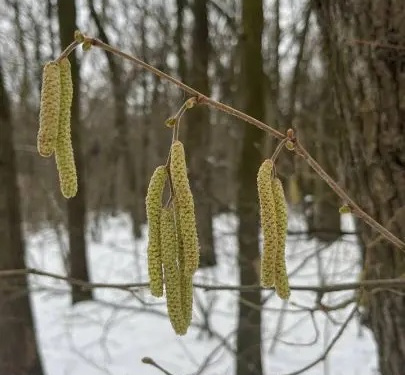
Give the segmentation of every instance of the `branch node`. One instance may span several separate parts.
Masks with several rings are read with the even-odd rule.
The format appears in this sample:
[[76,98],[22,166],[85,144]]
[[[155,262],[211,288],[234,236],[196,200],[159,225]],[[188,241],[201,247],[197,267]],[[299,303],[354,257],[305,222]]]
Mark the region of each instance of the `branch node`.
[[165,120],[165,125],[169,128],[173,128],[175,126],[176,122],[176,118],[174,117],[169,117],[169,118]]
[[197,102],[197,98],[195,97],[191,97],[193,98],[188,99],[185,103],[186,108],[189,109],[193,108]]
[[339,209],[339,213],[341,214],[352,213],[353,211],[349,204],[345,203],[347,204],[342,205]]
[[78,43],[83,43],[85,39],[84,35],[79,31],[81,30],[76,30],[74,33],[74,40]]

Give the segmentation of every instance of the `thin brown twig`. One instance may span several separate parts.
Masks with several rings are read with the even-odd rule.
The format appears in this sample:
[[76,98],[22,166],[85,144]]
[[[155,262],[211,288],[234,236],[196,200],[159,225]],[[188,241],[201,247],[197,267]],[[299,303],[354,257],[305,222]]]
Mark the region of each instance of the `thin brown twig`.
[[67,57],[68,55],[74,51],[74,49],[80,44],[76,41],[73,41],[61,54],[55,61],[57,63],[59,63],[62,59]]
[[[71,285],[79,286],[85,289],[95,289],[99,288],[124,290],[130,292],[137,288],[145,288],[149,286],[149,282],[127,283],[93,283],[50,272],[40,270],[32,268],[26,268],[24,269],[0,270],[0,281],[2,279],[30,275],[35,275],[64,281]],[[382,290],[389,288],[400,289],[405,289],[405,278],[399,278],[395,279],[388,279],[366,280],[358,282],[353,282],[325,285],[326,286],[306,285],[291,285],[290,289],[296,291],[308,291],[322,293],[328,293],[342,291],[356,290],[361,288],[369,290],[380,288]],[[259,290],[272,290],[275,288],[265,288],[258,285],[211,285],[197,282],[193,283],[194,287],[208,291],[217,291],[221,290],[245,292],[249,292]]]
[[377,230],[380,234],[394,244],[394,245],[402,250],[405,250],[405,243],[398,238],[387,229],[380,224],[376,221],[358,206],[354,200],[349,197],[345,192],[323,169],[312,157],[301,144],[299,141],[296,141],[295,148],[300,156],[301,155],[310,167],[323,179],[344,202],[348,204],[353,214],[361,219],[370,226]]
[[196,97],[199,104],[206,104],[224,112],[230,114],[256,126],[261,129],[269,133],[280,140],[284,138],[284,135],[280,132],[266,124],[250,116],[227,105],[212,99],[171,76],[148,64],[136,57],[121,51],[107,44],[96,38],[87,38],[92,42],[93,46],[101,48],[109,52],[127,59],[135,63],[154,74],[173,83],[189,94]]
[[[229,114],[255,126],[259,128],[280,140],[286,139],[284,134],[266,124],[234,108],[208,97],[166,73],[150,65],[138,58],[121,51],[116,48],[97,39],[84,36],[85,40],[94,46],[131,61],[154,74],[171,82],[192,96],[196,98],[196,102],[200,104],[206,104],[216,109]],[[302,157],[311,167],[335,192],[344,202],[348,204],[355,214],[366,223],[373,228],[394,245],[400,249],[405,251],[405,243],[371,217],[356,204],[348,195],[323,169],[311,156],[301,144],[298,140],[295,140],[295,147],[294,152]],[[68,55],[77,46],[77,42],[73,42],[60,56]]]
[[142,361],[144,364],[148,364],[154,367],[166,375],[173,375],[173,374],[161,366],[156,363],[152,358],[148,357],[144,357],[143,356]]
[[323,353],[316,359],[307,365],[300,369],[289,373],[284,375],[297,375],[301,374],[305,372],[309,369],[315,366],[319,363],[326,359],[326,358],[338,340],[339,340],[346,328],[349,323],[353,318],[357,310],[357,306],[353,308],[353,309],[336,334]]
[[280,141],[276,148],[276,149],[271,157],[271,161],[272,160],[274,164],[275,163],[278,156],[282,149],[285,144],[289,139],[287,137]]

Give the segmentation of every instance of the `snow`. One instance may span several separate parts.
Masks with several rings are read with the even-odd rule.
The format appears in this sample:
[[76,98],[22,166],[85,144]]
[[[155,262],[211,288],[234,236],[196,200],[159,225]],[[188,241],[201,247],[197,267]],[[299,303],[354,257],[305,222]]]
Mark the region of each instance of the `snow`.
[[[234,291],[213,291],[195,290],[193,326],[185,337],[175,336],[165,312],[165,300],[152,297],[147,289],[140,289],[132,294],[124,290],[100,289],[95,290],[96,301],[84,302],[72,307],[70,303],[70,288],[65,282],[39,276],[30,276],[30,285],[35,292],[31,295],[41,354],[47,375],[158,374],[158,370],[141,362],[142,357],[151,357],[160,365],[176,375],[197,373],[209,355],[209,364],[202,373],[213,375],[233,374],[235,370],[234,355],[220,343],[226,339],[231,350],[235,348],[235,336],[237,325],[238,293]],[[292,372],[308,364],[320,356],[354,306],[330,313],[330,319],[325,313],[318,311],[312,314],[301,309],[314,307],[316,295],[310,292],[293,291],[289,303],[285,304],[268,290],[262,296],[268,298],[263,311],[262,348],[265,375],[277,375]],[[104,218],[95,225],[92,219],[88,236],[90,273],[92,282],[114,283],[147,281],[146,254],[146,227],[143,239],[134,241],[131,234],[129,217],[122,215]],[[343,240],[323,249],[315,240],[289,238],[287,245],[287,264],[290,275],[290,283],[296,285],[321,285],[327,283],[355,281],[358,276],[360,260],[354,237],[346,236]],[[310,369],[305,374],[352,375],[370,375],[376,373],[376,348],[370,332],[361,326],[357,318],[352,321],[325,361]],[[194,281],[214,285],[237,285],[239,281],[237,259],[237,243],[235,234],[238,223],[232,215],[221,215],[215,219],[215,239],[219,265],[209,270],[198,270]],[[58,237],[53,229],[45,228],[39,232],[27,234],[28,266],[51,272],[66,274],[61,248],[66,249],[65,234]],[[352,291],[326,294],[322,300],[324,304],[335,305],[351,297]],[[215,334],[211,336],[201,330],[204,323],[203,309],[212,308],[209,324]],[[303,230],[302,220],[296,215],[290,215],[290,230]],[[350,230],[354,227],[349,215],[344,215],[344,230]]]

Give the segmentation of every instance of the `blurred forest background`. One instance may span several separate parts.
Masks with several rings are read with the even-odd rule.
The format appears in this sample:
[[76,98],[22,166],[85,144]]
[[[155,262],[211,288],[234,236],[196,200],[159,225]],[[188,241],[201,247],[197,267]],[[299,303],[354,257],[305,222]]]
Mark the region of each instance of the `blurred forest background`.
[[[54,161],[40,158],[36,150],[42,67],[71,43],[76,28],[145,61],[207,95],[243,111],[285,133],[290,127],[323,168],[372,216],[400,238],[405,239],[405,2],[401,1],[348,0],[342,3],[329,0],[131,0],[54,0],[38,1],[0,0],[0,373],[12,375],[71,374],[93,373],[87,371],[46,372],[47,353],[38,334],[38,309],[34,315],[35,293],[53,292],[40,276],[27,276],[26,267],[34,267],[28,254],[33,238],[52,233],[52,246],[56,247],[60,273],[85,284],[73,283],[69,299],[74,306],[100,302],[100,296],[85,282],[114,282],[109,278],[94,280],[96,266],[89,254],[90,244],[102,241],[111,219],[125,216],[131,233],[127,250],[135,259],[145,257],[146,246],[132,247],[136,243],[145,244],[145,194],[154,167],[166,161],[172,132],[164,126],[165,120],[176,112],[188,97],[177,87],[132,64],[96,48],[84,53],[80,48],[70,56],[75,90],[72,112],[72,133],[79,179],[79,195],[68,201],[61,196]],[[215,304],[224,291],[196,293],[196,340],[216,340],[212,353],[198,358],[195,366],[176,358],[177,374],[226,373],[249,375],[292,373],[338,374],[325,365],[329,353],[349,322],[356,319],[359,330],[373,333],[377,349],[368,362],[378,361],[378,371],[384,375],[405,375],[405,298],[401,281],[405,272],[405,255],[360,221],[344,227],[338,209],[343,203],[301,158],[285,150],[278,159],[277,172],[284,184],[290,208],[289,254],[298,272],[307,264],[314,264],[306,279],[297,279],[296,285],[307,285],[305,304],[293,293],[289,303],[267,304],[272,294],[255,289],[233,292],[235,326],[229,335],[219,335],[214,328]],[[235,217],[237,224],[223,236],[235,237],[234,285],[258,285],[257,262],[260,252],[260,231],[255,177],[260,163],[274,151],[278,143],[263,131],[204,105],[189,110],[182,120],[180,139],[185,142],[201,247],[201,282],[204,272],[216,273],[225,250],[216,240],[215,221],[218,217]],[[321,352],[304,361],[295,361],[273,368],[271,360],[277,343],[289,344],[282,337],[287,312],[302,312],[316,323],[320,312],[336,330],[317,333],[313,343]],[[371,287],[358,289],[356,283],[347,293],[329,301],[331,283],[377,279]],[[142,299],[143,313],[153,315],[153,303],[145,290],[135,289],[128,295],[135,301]],[[229,353],[224,370],[213,370],[211,362],[219,350],[216,345]],[[116,372],[106,369],[98,360],[88,361],[95,373],[139,373],[128,367]],[[146,269],[133,267],[127,282],[147,282]],[[265,346],[264,315],[272,319],[269,347]],[[113,232],[108,246],[117,252],[118,234]],[[46,240],[35,250],[50,258]],[[338,312],[347,312],[344,320],[332,318]],[[129,310],[115,301],[114,311]],[[289,355],[299,356],[295,342]],[[293,324],[297,333],[301,327],[299,319]],[[135,333],[131,340],[147,340]],[[36,264],[35,269],[56,271]],[[392,280],[388,288],[380,280]],[[56,361],[62,367],[63,355]],[[20,269],[19,275],[7,271]],[[43,331],[52,330],[51,322]]]

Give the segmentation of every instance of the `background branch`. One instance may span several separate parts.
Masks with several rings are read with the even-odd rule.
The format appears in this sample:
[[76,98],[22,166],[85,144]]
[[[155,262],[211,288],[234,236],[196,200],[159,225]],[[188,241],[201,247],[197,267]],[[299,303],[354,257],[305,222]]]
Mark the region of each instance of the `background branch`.
[[[0,284],[2,279],[28,275],[35,275],[65,281],[71,285],[79,286],[85,289],[95,289],[99,288],[112,289],[119,289],[127,291],[132,291],[137,288],[145,288],[149,286],[149,282],[129,283],[92,283],[62,275],[31,268],[24,269],[4,270],[0,271]],[[399,289],[405,289],[405,278],[398,278],[396,279],[388,279],[366,280],[359,282],[352,282],[326,285],[322,286],[310,285],[306,286],[302,285],[291,285],[290,289],[296,291],[310,291],[320,293],[327,293],[350,290],[365,289],[369,290],[374,289],[382,289],[386,288]],[[223,290],[245,292],[249,292],[257,290],[274,290],[274,288],[266,288],[256,285],[211,285],[197,282],[193,284],[195,288],[203,289],[207,291]]]

